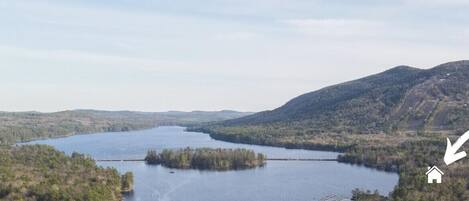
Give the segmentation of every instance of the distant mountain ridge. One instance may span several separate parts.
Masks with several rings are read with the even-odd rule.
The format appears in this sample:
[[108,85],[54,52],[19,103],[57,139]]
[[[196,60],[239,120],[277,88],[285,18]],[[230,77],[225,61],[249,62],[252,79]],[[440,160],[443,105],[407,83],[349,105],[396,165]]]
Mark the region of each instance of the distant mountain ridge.
[[206,112],[202,111],[186,112],[145,112],[123,111],[117,111],[85,110],[81,109],[79,110],[71,110],[49,113],[33,112],[0,112],[0,145],[43,138],[60,137],[77,134],[104,132],[114,132],[135,130],[151,128],[156,126],[171,125],[177,125],[182,126],[195,125],[206,122],[221,121],[233,118],[238,118],[253,113],[248,113],[232,111],[216,111]]
[[278,125],[282,126],[299,127],[310,133],[322,132],[375,133],[432,131],[439,132],[450,132],[469,128],[469,60],[464,60],[443,64],[427,70],[404,66],[398,66],[384,72],[347,82],[331,86],[296,97],[277,109],[262,112],[236,119],[228,120],[216,125],[224,127],[237,126],[267,126]]

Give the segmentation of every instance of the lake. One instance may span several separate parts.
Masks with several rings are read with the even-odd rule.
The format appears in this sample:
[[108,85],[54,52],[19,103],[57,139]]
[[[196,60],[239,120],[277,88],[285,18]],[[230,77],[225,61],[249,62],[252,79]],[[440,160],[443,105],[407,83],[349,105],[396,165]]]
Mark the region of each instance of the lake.
[[[147,165],[143,162],[98,162],[98,165],[113,167],[122,173],[131,170],[134,174],[135,189],[133,194],[126,196],[126,201],[271,201],[315,201],[331,195],[350,197],[353,189],[357,188],[371,190],[377,190],[383,195],[387,195],[398,182],[398,175],[363,167],[340,163],[333,161],[268,161],[264,167],[253,169],[221,172],[213,171],[169,169],[164,167]],[[48,144],[68,154],[74,151],[91,155],[94,159],[143,159],[148,149],[162,150],[188,147],[237,148],[247,148],[265,154],[270,158],[336,158],[338,153],[332,152],[303,150],[231,143],[215,140],[206,134],[194,132],[186,132],[183,127],[160,127],[152,129],[138,131],[111,133],[102,133],[87,135],[77,135],[69,137],[35,141],[28,144]]]

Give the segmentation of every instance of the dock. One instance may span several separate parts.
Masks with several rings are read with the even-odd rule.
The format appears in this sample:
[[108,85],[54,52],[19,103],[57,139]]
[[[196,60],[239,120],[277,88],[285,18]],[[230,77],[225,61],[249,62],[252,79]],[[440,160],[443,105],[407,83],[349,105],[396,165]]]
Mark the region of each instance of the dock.
[[[329,158],[267,158],[266,161],[337,161],[337,159]],[[98,159],[94,161],[101,162],[131,162],[142,161],[146,161],[143,159]]]
[[265,160],[270,161],[337,161],[337,159],[329,158],[268,158]]

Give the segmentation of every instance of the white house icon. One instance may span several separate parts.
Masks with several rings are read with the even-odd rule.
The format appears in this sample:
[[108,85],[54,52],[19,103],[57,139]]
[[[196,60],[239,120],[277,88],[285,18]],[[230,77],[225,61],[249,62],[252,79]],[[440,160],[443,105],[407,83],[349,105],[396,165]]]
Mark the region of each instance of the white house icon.
[[436,183],[441,183],[442,179],[442,175],[444,175],[444,173],[439,169],[435,166],[431,167],[430,169],[430,167],[426,168],[429,170],[426,173],[426,174],[428,178],[428,183],[434,183],[435,179],[436,181]]

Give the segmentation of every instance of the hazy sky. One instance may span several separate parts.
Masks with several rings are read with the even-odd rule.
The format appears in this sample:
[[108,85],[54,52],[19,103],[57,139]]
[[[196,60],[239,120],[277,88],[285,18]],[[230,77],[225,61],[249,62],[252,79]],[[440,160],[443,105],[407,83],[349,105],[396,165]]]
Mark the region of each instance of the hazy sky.
[[391,67],[404,64],[422,68],[428,68],[448,61],[469,59],[469,1],[465,0],[227,0],[106,0],[58,1],[30,0],[0,0],[0,111],[22,111],[26,110],[49,111],[82,108],[114,110],[162,111],[169,110],[210,110],[231,109],[245,111],[258,111],[278,107],[295,96],[327,86],[382,71]]

